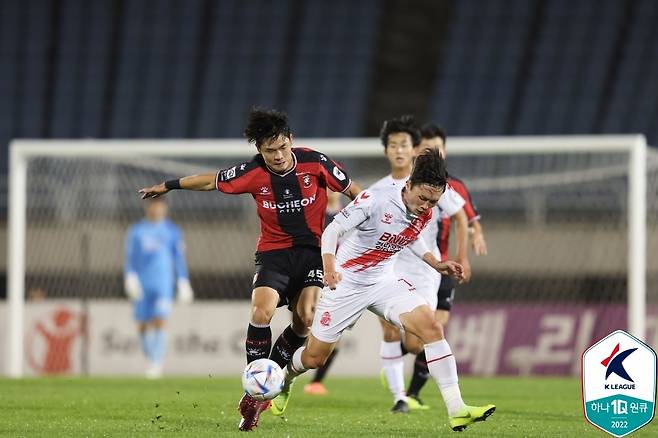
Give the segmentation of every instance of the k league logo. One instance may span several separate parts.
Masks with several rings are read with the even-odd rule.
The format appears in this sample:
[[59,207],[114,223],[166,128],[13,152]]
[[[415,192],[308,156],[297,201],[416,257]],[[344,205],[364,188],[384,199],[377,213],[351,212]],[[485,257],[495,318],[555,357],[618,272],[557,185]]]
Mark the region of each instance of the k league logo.
[[649,423],[654,417],[656,390],[656,353],[650,347],[626,332],[618,330],[605,337],[584,352],[582,364],[582,390],[584,414],[589,422],[615,437],[622,437],[631,433]]

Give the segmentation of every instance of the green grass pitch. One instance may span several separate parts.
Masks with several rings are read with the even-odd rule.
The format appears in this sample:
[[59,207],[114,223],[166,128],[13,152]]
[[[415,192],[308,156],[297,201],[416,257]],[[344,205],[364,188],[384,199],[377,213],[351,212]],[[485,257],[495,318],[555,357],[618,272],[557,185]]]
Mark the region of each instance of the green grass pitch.
[[[262,416],[259,427],[248,435],[254,437],[429,437],[453,435],[491,437],[601,437],[609,436],[585,421],[582,411],[580,383],[578,379],[552,378],[462,378],[460,382],[464,399],[471,404],[495,403],[497,412],[485,422],[474,424],[460,434],[449,430],[445,410],[435,385],[430,381],[421,395],[432,410],[394,415],[388,412],[392,404],[388,391],[381,387],[377,378],[365,379],[329,378],[326,383],[330,392],[329,396],[311,396],[303,394],[304,378],[296,383],[285,422],[266,411]],[[157,381],[122,378],[54,378],[48,379],[0,380],[0,436],[94,437],[165,436],[199,437],[212,436],[243,437],[247,434],[236,431],[239,417],[236,407],[241,394],[239,378],[168,378]],[[631,436],[643,437],[658,436],[658,425],[654,421]]]

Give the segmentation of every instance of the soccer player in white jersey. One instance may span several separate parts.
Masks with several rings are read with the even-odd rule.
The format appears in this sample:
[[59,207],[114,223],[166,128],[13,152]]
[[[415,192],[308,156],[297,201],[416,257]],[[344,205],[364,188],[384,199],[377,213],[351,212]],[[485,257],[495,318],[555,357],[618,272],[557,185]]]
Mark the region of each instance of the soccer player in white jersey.
[[[475,422],[484,420],[496,410],[494,405],[475,407],[463,403],[459,386],[455,359],[443,334],[443,327],[434,319],[434,310],[415,291],[415,285],[396,275],[393,268],[397,253],[409,246],[419,258],[440,273],[462,279],[463,267],[454,261],[440,262],[418,236],[432,219],[434,207],[445,190],[447,178],[444,161],[436,151],[417,157],[410,179],[402,186],[390,186],[361,193],[338,214],[322,235],[322,253],[325,283],[330,290],[325,289],[317,305],[310,335],[306,345],[296,350],[291,361],[286,368],[286,383],[283,392],[272,402],[277,414],[282,414],[288,405],[290,383],[301,373],[321,366],[329,356],[344,330],[354,325],[367,309],[384,318],[389,322],[420,338],[423,342],[430,373],[438,385],[448,411],[450,427],[458,432]],[[338,238],[346,236],[336,254]]]
[[[416,355],[423,351],[423,344],[416,336],[401,333],[399,328],[380,318],[383,334],[380,350],[382,362],[382,378],[391,392],[394,402],[391,413],[408,413],[410,409],[428,409],[419,399],[406,397],[404,381],[404,364],[403,357],[408,351]],[[373,184],[369,189],[375,189],[393,185],[403,187],[411,173],[413,160],[421,142],[421,133],[409,115],[386,121],[383,125],[380,136],[392,173]],[[470,279],[470,265],[467,254],[468,222],[463,208],[465,200],[457,193],[449,187],[434,208],[433,219],[418,237],[423,240],[435,257],[440,260],[440,253],[435,236],[438,231],[438,225],[442,219],[453,216],[457,223],[457,241],[458,247],[456,261],[464,267],[464,280]],[[406,248],[399,255],[394,268],[398,276],[413,283],[416,287],[415,292],[425,299],[432,309],[437,307],[437,292],[442,276],[425,263],[420,263],[418,257]]]

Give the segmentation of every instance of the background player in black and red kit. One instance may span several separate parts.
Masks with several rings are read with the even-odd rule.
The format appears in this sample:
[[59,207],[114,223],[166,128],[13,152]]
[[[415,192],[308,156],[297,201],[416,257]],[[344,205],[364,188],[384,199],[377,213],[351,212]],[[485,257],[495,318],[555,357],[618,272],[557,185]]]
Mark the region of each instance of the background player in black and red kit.
[[[322,153],[309,149],[292,147],[293,140],[285,113],[274,110],[252,109],[244,134],[250,143],[254,143],[259,153],[250,160],[215,173],[189,176],[141,189],[143,198],[155,197],[174,189],[205,191],[217,190],[229,194],[249,193],[255,200],[261,228],[256,255],[256,266],[251,303],[252,311],[247,332],[246,349],[247,362],[269,357],[284,368],[294,351],[304,343],[313,320],[314,308],[323,285],[322,260],[320,254],[320,241],[323,229],[327,202],[327,189],[343,193],[352,199],[361,191],[340,166]],[[250,430],[256,426],[261,412],[269,407],[269,402],[259,402],[245,394],[238,405],[242,416],[239,429]],[[292,324],[279,336],[272,349],[272,337],[270,323],[276,308],[286,304],[293,313]]]
[[[464,209],[469,222],[469,234],[471,234],[471,245],[476,255],[487,255],[487,248],[482,227],[479,221],[480,215],[465,184],[453,175],[448,175],[448,184],[465,200]],[[438,292],[438,301],[436,313],[436,319],[443,327],[447,325],[454,296],[456,283],[452,277],[442,276]],[[418,155],[428,150],[438,150],[442,157],[446,159],[446,135],[444,130],[436,124],[425,124],[421,130],[422,139],[418,149]],[[429,378],[429,373],[426,363],[425,355],[422,351],[416,358],[414,365],[414,372],[406,395],[422,403],[419,398],[419,392]],[[449,259],[448,249],[452,217],[446,217],[439,222],[437,237],[437,242],[441,255],[441,260]]]

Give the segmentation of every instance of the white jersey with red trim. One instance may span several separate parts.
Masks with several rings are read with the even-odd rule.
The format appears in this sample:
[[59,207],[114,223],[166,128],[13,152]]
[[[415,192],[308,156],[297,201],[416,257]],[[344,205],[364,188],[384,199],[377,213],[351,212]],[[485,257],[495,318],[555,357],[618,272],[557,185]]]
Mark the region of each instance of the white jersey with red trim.
[[[433,218],[423,230],[419,236],[425,243],[435,257],[441,261],[441,256],[438,245],[439,222],[444,219],[455,215],[465,204],[463,197],[449,186],[438,202],[433,209]],[[432,281],[440,279],[440,274],[435,270],[424,262],[407,247],[398,256],[395,262],[395,272],[402,278],[406,277],[419,286],[425,280]],[[394,179],[391,174],[375,182],[370,188],[371,189],[394,186],[402,188],[406,182],[408,178],[398,179]]]
[[393,264],[396,254],[413,242],[432,219],[432,209],[419,217],[408,213],[402,198],[402,186],[393,185],[373,190],[368,189],[362,192],[333,219],[346,230],[356,229],[349,233],[338,249],[336,256],[337,268],[343,276],[343,280],[352,283],[364,285],[375,284],[386,275],[393,274]]

